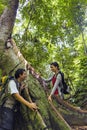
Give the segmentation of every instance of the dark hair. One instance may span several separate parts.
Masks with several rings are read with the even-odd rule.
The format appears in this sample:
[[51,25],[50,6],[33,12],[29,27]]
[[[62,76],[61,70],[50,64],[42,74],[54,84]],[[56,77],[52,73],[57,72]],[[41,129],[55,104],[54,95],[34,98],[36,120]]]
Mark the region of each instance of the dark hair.
[[19,68],[15,73],[15,77],[16,79],[19,78],[20,74],[21,76],[25,70],[26,69]]
[[57,62],[53,62],[49,65],[52,65],[58,68],[59,70],[59,64]]

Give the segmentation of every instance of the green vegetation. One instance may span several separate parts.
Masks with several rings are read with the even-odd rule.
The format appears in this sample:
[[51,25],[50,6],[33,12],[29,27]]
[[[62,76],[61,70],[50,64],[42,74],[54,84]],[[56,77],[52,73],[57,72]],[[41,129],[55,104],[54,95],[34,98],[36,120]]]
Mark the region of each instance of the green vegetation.
[[[65,76],[67,81],[71,88],[71,94],[76,94],[78,93],[84,91],[83,97],[87,98],[86,94],[87,82],[87,36],[86,32],[87,26],[87,0],[53,0],[35,0],[37,1],[31,0],[32,1],[24,0],[20,0],[20,2],[18,10],[18,14],[16,18],[14,29],[12,35],[25,58],[35,69],[41,75],[46,77],[50,75],[50,71],[48,74],[49,69],[48,65],[53,61],[58,61],[60,65],[61,70],[65,72]],[[0,15],[1,15],[8,2],[9,1],[1,0],[0,5]],[[81,95],[78,99],[78,101],[75,97],[72,101],[78,103],[81,98],[82,101]]]

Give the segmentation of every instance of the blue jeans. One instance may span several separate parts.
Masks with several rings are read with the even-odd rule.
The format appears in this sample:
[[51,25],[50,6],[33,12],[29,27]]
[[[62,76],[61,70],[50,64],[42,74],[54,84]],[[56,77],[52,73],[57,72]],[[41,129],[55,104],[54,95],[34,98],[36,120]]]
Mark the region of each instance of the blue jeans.
[[0,108],[0,130],[13,130],[14,118],[14,113],[12,109],[4,107]]
[[8,129],[2,128],[0,128],[0,130],[6,130]]

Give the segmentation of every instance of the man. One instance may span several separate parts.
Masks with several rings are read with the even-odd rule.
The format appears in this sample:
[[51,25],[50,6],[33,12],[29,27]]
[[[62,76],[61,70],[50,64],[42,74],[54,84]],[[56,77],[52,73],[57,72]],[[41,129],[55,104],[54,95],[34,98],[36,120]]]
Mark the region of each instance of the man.
[[24,104],[25,105],[30,109],[33,110],[37,110],[37,107],[35,103],[31,103],[24,99],[20,94],[21,86],[20,84],[26,79],[27,75],[25,69],[18,69],[15,73],[15,79],[11,79],[8,84],[8,92],[9,96],[8,97],[3,105],[2,110],[0,111],[2,111],[0,122],[0,130],[13,130],[14,118],[14,114],[13,109],[14,109],[17,102],[17,101]]
[[63,87],[62,81],[62,77],[60,73],[59,74],[60,70],[59,66],[57,62],[52,62],[50,65],[51,71],[54,72],[54,75],[48,79],[44,79],[44,78],[42,79],[46,82],[48,82],[52,81],[52,83],[53,87],[51,92],[48,98],[49,101],[52,101],[52,96],[55,95],[59,95],[62,100],[63,98],[63,92],[62,94],[61,90]]

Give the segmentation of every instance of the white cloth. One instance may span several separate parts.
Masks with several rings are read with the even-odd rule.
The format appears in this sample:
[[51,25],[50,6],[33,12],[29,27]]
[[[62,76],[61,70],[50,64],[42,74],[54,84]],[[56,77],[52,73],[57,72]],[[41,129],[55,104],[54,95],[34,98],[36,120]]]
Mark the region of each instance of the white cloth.
[[[57,88],[58,90],[58,92],[60,96],[62,95],[61,88],[63,87],[61,74],[59,73],[56,78],[56,79],[55,83],[51,92],[51,94],[52,96]],[[48,82],[52,81],[53,76],[52,76],[48,79],[43,78],[44,81],[48,83]]]
[[17,86],[14,80],[10,80],[8,86],[8,91],[10,94],[19,93],[18,88],[17,90]]
[[53,95],[56,90],[57,88],[58,90],[58,92],[61,97],[61,88],[63,87],[62,82],[62,78],[60,74],[58,74],[56,78],[56,80],[53,88],[51,92],[51,95]]
[[8,84],[8,90],[7,94],[8,92],[8,97],[4,105],[4,107],[11,108],[12,109],[16,103],[17,101],[16,100],[12,95],[12,94],[19,93],[18,88],[16,87],[18,87],[14,80],[10,80]]

